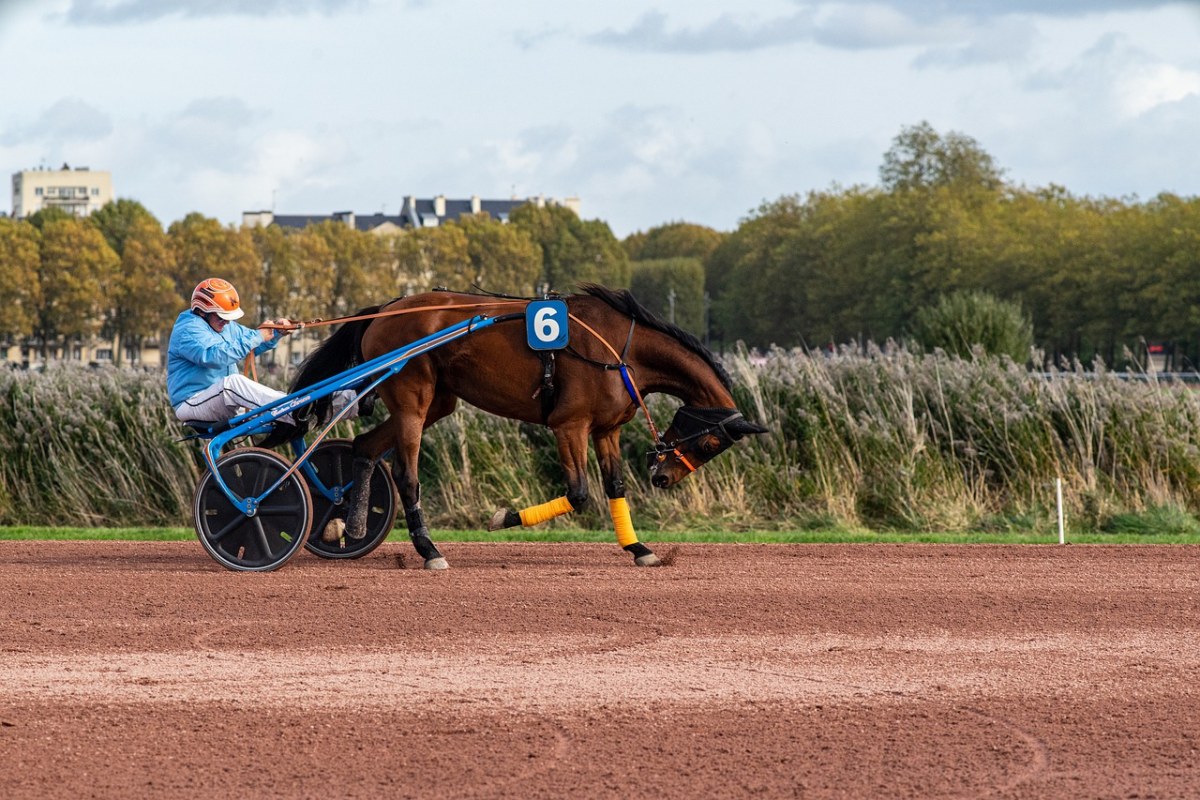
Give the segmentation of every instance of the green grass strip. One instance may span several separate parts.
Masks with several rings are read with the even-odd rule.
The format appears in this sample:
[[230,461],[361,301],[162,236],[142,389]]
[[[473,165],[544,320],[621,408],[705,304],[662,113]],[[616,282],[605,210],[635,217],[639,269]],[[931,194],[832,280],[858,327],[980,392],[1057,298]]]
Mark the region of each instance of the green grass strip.
[[[1057,544],[1057,536],[1025,532],[982,533],[932,532],[762,531],[738,532],[642,532],[639,537],[648,544],[663,543],[875,543],[985,544]],[[49,541],[53,540],[162,541],[187,541],[196,539],[192,528],[88,528],[0,527],[0,540]],[[448,542],[583,542],[616,543],[611,531],[561,530],[530,530],[515,528],[502,531],[462,530],[434,531],[433,540]],[[1106,533],[1082,532],[1068,534],[1067,541],[1073,544],[1200,544],[1200,533]],[[403,531],[393,531],[388,541],[404,542],[408,538]]]
[[171,541],[196,540],[195,530],[188,528],[63,528],[41,527],[0,527],[0,540],[101,540],[124,541]]

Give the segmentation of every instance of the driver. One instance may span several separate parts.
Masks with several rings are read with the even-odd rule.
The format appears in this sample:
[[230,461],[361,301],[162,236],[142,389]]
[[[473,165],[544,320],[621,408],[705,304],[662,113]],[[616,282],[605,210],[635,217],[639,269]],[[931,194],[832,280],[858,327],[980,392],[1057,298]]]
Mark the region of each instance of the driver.
[[184,422],[221,422],[233,417],[244,409],[256,408],[283,397],[283,393],[241,375],[236,366],[252,352],[258,354],[274,349],[282,336],[290,334],[290,329],[268,327],[292,325],[288,319],[269,320],[257,329],[247,328],[236,321],[244,315],[237,291],[230,282],[220,278],[209,278],[199,283],[192,293],[190,309],[179,313],[170,336],[167,359],[167,385],[169,400],[178,418]]

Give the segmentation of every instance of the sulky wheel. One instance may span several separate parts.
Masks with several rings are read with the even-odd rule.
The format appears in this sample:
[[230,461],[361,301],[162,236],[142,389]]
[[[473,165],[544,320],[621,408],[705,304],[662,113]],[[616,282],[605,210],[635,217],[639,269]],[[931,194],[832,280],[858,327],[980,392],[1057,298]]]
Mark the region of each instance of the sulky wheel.
[[[246,516],[228,498],[210,471],[206,471],[197,486],[193,504],[195,528],[202,545],[216,561],[232,571],[269,571],[279,568],[297,553],[307,538],[313,519],[312,501],[307,483],[298,472],[292,474],[273,492],[264,498],[253,516]],[[229,489],[239,498],[257,497],[277,481],[292,466],[289,460],[274,451],[248,447],[234,450],[219,458],[216,467]]]
[[316,473],[319,481],[328,488],[344,487],[344,498],[336,505],[315,485],[310,486],[314,510],[314,521],[311,534],[304,546],[311,552],[323,558],[358,558],[374,550],[385,540],[391,531],[397,514],[396,487],[385,464],[381,461],[377,463],[371,474],[366,536],[357,541],[343,535],[331,542],[322,537],[329,521],[336,518],[344,521],[347,515],[350,490],[346,488],[352,480],[353,454],[351,441],[347,439],[324,440],[315,448],[308,462]]

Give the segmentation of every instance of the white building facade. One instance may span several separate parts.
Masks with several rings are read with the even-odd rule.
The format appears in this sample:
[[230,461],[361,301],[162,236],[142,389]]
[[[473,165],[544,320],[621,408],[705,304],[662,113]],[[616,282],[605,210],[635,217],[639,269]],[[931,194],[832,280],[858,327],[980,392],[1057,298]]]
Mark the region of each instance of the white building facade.
[[111,174],[107,171],[93,171],[86,167],[71,168],[65,164],[60,170],[43,169],[27,170],[12,174],[12,216],[19,219],[26,218],[45,208],[55,207],[80,217],[89,215],[114,199]]

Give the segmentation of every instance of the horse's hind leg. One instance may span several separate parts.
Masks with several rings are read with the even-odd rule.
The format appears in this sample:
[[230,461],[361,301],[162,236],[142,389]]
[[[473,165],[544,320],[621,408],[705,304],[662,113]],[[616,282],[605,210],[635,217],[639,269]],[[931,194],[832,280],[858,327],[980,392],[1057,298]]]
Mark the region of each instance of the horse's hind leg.
[[636,566],[656,566],[661,563],[659,558],[644,544],[639,541],[634,529],[625,494],[619,445],[620,428],[608,432],[595,434],[593,438],[602,475],[606,495],[609,501],[609,507],[618,543],[622,548],[633,555]]
[[587,464],[587,430],[581,426],[573,426],[569,428],[560,427],[553,430],[557,441],[560,462],[564,469],[567,481],[567,491],[566,496],[518,511],[507,509],[497,510],[489,522],[488,529],[492,531],[517,526],[529,527],[582,508],[588,503]]

